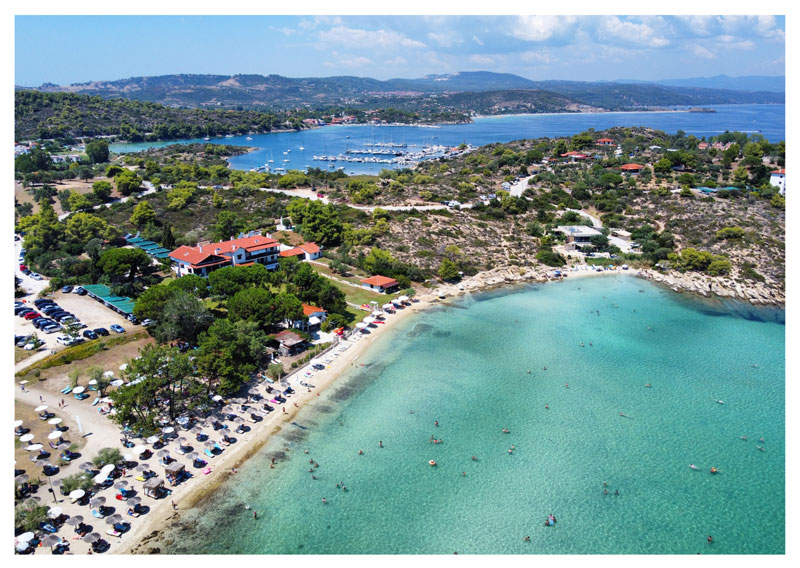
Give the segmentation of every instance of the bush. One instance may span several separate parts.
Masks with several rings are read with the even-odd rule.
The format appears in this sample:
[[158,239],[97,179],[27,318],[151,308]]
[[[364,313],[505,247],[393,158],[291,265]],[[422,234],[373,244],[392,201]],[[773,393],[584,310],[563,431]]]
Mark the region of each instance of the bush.
[[38,505],[35,501],[29,500],[27,502],[15,508],[15,527],[21,528],[25,531],[38,531],[40,523],[47,520],[47,512],[50,506],[44,505]]
[[556,267],[564,266],[566,264],[566,260],[559,254],[549,248],[541,248],[536,255],[536,259],[547,266]]
[[93,464],[98,467],[102,467],[108,464],[113,464],[115,465],[122,461],[122,455],[119,449],[113,448],[102,448],[97,455],[92,461]]

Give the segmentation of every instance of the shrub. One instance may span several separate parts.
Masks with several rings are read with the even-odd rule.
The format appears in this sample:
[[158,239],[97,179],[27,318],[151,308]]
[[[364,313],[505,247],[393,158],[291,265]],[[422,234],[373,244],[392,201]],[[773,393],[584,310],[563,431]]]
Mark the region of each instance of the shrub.
[[122,461],[122,455],[119,449],[113,448],[101,448],[97,455],[92,461],[93,464],[98,467],[102,467],[108,464],[116,464]]

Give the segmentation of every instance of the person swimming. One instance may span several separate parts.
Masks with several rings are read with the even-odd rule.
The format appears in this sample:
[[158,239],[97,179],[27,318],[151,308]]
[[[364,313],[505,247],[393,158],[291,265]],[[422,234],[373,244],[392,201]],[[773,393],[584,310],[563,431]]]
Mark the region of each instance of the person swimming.
[[472,460],[474,461],[478,461],[478,458],[476,456],[472,456]]
[[549,404],[546,403],[545,405],[545,409],[549,409]]
[[502,432],[507,434],[508,432],[509,434],[509,430],[507,428],[503,428],[502,431]]
[[358,454],[361,455],[365,454],[364,453],[363,450],[359,450]]

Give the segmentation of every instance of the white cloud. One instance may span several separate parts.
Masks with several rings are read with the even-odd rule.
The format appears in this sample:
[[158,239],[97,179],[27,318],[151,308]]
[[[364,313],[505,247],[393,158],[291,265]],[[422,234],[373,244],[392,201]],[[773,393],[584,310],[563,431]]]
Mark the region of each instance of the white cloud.
[[338,16],[312,16],[314,17],[301,19],[298,25],[302,29],[308,30],[315,29],[320,26],[326,25],[331,26],[337,26],[342,25],[342,19]]
[[714,16],[677,16],[678,21],[680,21],[688,25],[689,30],[696,36],[707,36],[712,34],[712,28],[715,22]]
[[352,68],[357,67],[362,67],[373,64],[372,60],[363,56],[351,56],[341,55],[333,51],[332,56],[336,57],[336,61],[327,61],[323,64],[329,67],[348,67]]
[[511,24],[513,28],[511,35],[520,39],[531,41],[544,41],[554,36],[561,35],[568,31],[579,20],[574,16],[518,16],[516,23]]
[[603,17],[599,32],[599,36],[609,36],[623,40],[632,43],[644,45],[651,47],[662,47],[669,45],[670,41],[665,37],[658,35],[656,30],[651,26],[645,23],[636,23],[622,20],[616,16]]
[[557,61],[557,58],[548,50],[539,50],[537,51],[525,51],[520,54],[520,60],[527,62],[538,62],[546,64],[551,64]]
[[383,65],[388,66],[401,66],[407,64],[407,60],[401,56],[397,56],[393,58],[385,61],[384,60]]
[[419,48],[427,47],[425,44],[394,31],[381,29],[377,30],[369,30],[350,28],[343,26],[339,26],[319,32],[318,37],[321,41],[342,45],[349,45],[367,48],[394,48],[398,47]]
[[486,66],[490,66],[495,64],[495,59],[489,56],[478,54],[474,54],[469,57],[469,61],[474,64],[479,65]]
[[484,42],[478,37],[474,35],[473,34],[472,40],[476,43],[481,46],[484,46]]
[[710,50],[700,45],[692,45],[692,51],[695,56],[705,59],[714,59],[718,56]]
[[441,33],[434,33],[432,32],[427,34],[427,38],[435,42],[444,47],[451,47],[455,45],[463,43],[463,40],[456,34],[451,32]]
[[729,34],[747,35],[751,36],[755,34],[764,38],[773,39],[780,41],[785,39],[785,31],[777,27],[777,22],[775,16],[719,16],[719,22],[723,30]]

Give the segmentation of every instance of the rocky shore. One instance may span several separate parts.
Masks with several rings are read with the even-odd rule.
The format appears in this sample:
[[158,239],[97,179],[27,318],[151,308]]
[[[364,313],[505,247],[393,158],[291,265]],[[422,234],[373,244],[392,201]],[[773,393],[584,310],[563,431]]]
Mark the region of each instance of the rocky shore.
[[666,285],[678,292],[691,292],[705,297],[714,296],[740,300],[756,305],[785,307],[785,291],[759,283],[749,283],[745,285],[725,277],[715,277],[693,272],[682,273],[677,271],[661,272],[650,269],[643,269],[636,274],[641,277],[649,279]]

